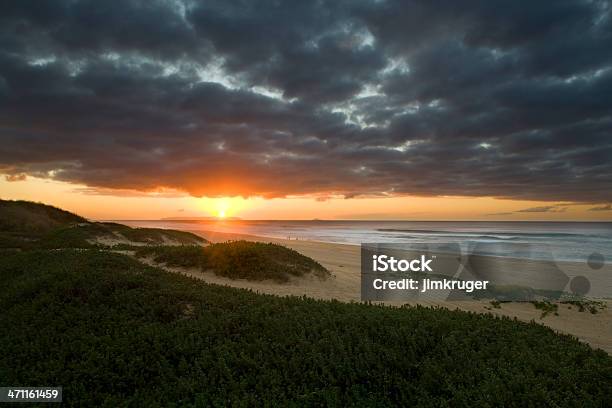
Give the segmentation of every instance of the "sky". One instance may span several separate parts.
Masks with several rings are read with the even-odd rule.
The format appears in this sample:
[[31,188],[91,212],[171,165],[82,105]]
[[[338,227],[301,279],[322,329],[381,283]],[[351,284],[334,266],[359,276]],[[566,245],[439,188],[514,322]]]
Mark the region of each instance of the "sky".
[[612,6],[609,1],[518,2],[514,1],[394,1],[390,0],[312,1],[86,1],[22,0],[0,4],[0,198],[33,200],[57,205],[94,219],[149,219],[166,217],[227,216],[255,219],[365,219],[612,220]]

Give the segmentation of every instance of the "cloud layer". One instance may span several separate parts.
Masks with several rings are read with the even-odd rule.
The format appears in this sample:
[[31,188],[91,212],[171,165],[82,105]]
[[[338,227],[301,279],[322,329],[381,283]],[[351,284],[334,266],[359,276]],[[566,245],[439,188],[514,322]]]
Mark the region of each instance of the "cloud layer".
[[178,189],[194,195],[328,196],[393,195],[460,195],[581,202],[609,202],[612,197],[612,10],[608,1],[513,2],[484,0],[471,2],[469,7],[452,2],[408,1],[162,1],[24,1],[4,2],[0,7],[0,170],[14,181],[30,175],[84,184],[95,189]]

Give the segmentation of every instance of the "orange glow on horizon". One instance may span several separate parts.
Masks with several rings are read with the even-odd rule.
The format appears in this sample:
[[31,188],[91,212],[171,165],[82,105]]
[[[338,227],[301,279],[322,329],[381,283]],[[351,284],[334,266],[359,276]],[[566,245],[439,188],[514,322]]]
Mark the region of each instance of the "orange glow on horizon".
[[[86,187],[57,181],[29,177],[25,180],[10,182],[0,177],[0,198],[41,202],[57,206],[95,220],[141,220],[167,218],[211,217],[216,219],[307,220],[317,219],[330,220],[469,220],[495,221],[499,220],[612,221],[612,211],[590,211],[596,204],[553,203],[542,201],[508,200],[485,197],[415,197],[411,196],[376,198],[356,198],[350,199],[334,198],[322,201],[312,197],[296,197],[265,199],[257,197],[247,198],[240,197],[200,198],[174,192],[159,192],[148,194],[133,192],[115,195],[111,192],[95,193]],[[553,206],[551,211],[528,211],[523,210]]]
[[207,198],[195,199],[200,201],[200,207],[203,215],[216,217],[222,219],[240,216],[241,211],[248,207],[249,200],[238,197],[224,197],[222,198]]

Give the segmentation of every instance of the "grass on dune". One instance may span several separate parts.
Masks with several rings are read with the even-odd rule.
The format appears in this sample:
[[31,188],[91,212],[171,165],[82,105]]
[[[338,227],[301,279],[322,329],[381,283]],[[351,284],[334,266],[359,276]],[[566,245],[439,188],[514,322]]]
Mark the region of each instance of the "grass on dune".
[[82,217],[49,205],[25,201],[16,201],[0,200],[0,248],[41,249],[76,248],[100,248],[108,246],[97,241],[101,239],[122,240],[133,244],[150,245],[178,244],[183,245],[198,245],[208,242],[203,238],[189,232],[151,228],[132,228],[122,224],[107,222],[91,222]]
[[150,228],[132,228],[123,225],[92,222],[86,222],[73,225],[61,226],[39,236],[33,236],[18,234],[0,233],[0,248],[42,249],[79,248],[85,249],[94,248],[105,248],[110,247],[102,241],[106,239],[127,241],[132,245],[200,245],[207,242],[204,238],[188,232]]
[[65,405],[72,406],[402,406],[560,406],[603,407],[612,399],[612,359],[605,353],[539,325],[485,315],[420,307],[398,308],[260,295],[243,290],[213,285],[146,266],[127,256],[94,250],[4,252],[0,268],[0,320],[4,329],[0,331],[0,384],[63,385]]
[[201,244],[207,242],[205,239],[190,232],[176,230],[155,228],[134,228],[118,223],[105,222],[101,224],[113,233],[117,233],[129,240],[134,242],[153,245],[157,244],[158,245],[166,243],[169,241],[183,245],[188,245]]
[[152,257],[155,262],[162,263],[168,266],[197,268],[201,270],[212,270],[216,275],[236,279],[261,280],[273,280],[281,283],[286,282],[292,277],[297,277],[312,274],[320,278],[327,278],[330,274],[324,267],[312,259],[303,255],[296,251],[277,244],[245,241],[231,241],[224,243],[215,243],[205,247],[197,246],[185,246],[179,247],[157,246],[137,248],[135,253],[137,257]]
[[86,222],[86,219],[70,212],[52,206],[26,201],[0,200],[0,229],[3,233],[28,234],[34,237],[39,237],[52,230],[60,226]]

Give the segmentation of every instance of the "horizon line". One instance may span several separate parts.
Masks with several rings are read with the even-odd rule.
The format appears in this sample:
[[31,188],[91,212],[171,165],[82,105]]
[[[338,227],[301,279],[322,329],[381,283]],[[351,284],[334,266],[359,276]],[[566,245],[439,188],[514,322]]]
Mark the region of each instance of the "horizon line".
[[448,219],[436,220],[426,219],[422,220],[406,219],[311,219],[256,219],[246,218],[224,219],[212,217],[208,219],[189,218],[181,219],[165,219],[161,218],[157,219],[96,219],[95,222],[125,222],[138,221],[142,222],[147,221],[184,222],[198,222],[202,221],[223,222],[257,221],[266,222],[289,222],[296,221],[303,222],[307,221],[312,222],[502,222],[513,223],[518,222],[535,223],[539,222],[554,223],[612,223],[612,220],[478,220],[480,219],[464,220]]

